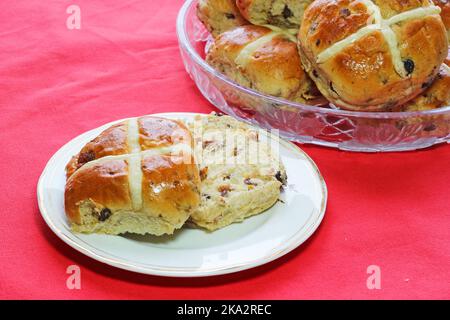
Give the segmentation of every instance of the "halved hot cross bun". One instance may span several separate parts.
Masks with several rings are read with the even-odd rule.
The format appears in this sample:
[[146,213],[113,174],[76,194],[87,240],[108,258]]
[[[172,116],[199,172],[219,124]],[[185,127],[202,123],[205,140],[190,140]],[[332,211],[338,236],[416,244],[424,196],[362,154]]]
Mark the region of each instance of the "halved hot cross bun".
[[241,14],[249,21],[256,25],[273,25],[285,29],[293,29],[298,30],[301,24],[304,12],[308,6],[314,0],[238,0],[236,2]]
[[93,233],[119,234],[128,232],[142,234],[148,233],[156,235],[171,234],[183,225],[200,202],[199,173],[194,157],[192,136],[187,128],[179,122],[155,117],[144,117],[131,119],[115,125],[103,132],[84,147],[78,155],[73,158],[67,167],[67,180],[65,190],[65,210],[73,230],[78,232]]
[[198,226],[213,231],[236,222],[240,222],[249,217],[260,213],[272,207],[279,199],[283,185],[287,184],[287,176],[285,168],[278,153],[273,149],[268,141],[261,138],[259,133],[255,128],[224,115],[219,116],[211,115],[199,117],[192,124],[192,131],[196,142],[195,149],[200,168],[202,201],[192,215],[190,220]]
[[315,0],[305,12],[303,23],[299,33],[300,49],[303,64],[323,95],[336,105],[345,109],[361,111],[390,111],[414,98],[426,89],[426,84],[434,80],[447,54],[448,45],[446,31],[440,15],[441,10],[430,0],[337,0],[333,1]]
[[247,25],[225,32],[218,37],[210,48],[206,58],[207,62],[233,80],[242,85],[273,96],[280,97],[290,100],[302,102],[316,98],[320,95],[314,84],[308,76],[302,69],[295,36],[284,30],[274,27],[269,28],[260,26]]
[[248,22],[240,13],[236,5],[236,0],[199,0],[197,7],[197,16],[211,34],[215,37],[226,31],[230,30],[236,27],[248,24]]

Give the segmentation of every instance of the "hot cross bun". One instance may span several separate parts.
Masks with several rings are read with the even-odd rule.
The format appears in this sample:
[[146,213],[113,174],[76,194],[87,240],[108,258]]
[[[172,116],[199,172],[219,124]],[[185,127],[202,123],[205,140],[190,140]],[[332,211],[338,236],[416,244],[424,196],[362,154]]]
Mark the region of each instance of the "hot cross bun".
[[422,93],[435,78],[447,54],[448,43],[445,27],[440,16],[441,9],[433,4],[432,0],[316,0],[306,10],[299,34],[299,49],[304,66],[324,96],[334,104],[345,109],[361,111],[391,111]]
[[296,37],[288,32],[275,27],[270,28],[259,26],[247,25],[225,32],[218,37],[210,48],[206,58],[207,62],[233,80],[242,85],[264,93],[294,101],[303,102],[318,96],[319,94],[314,84],[302,68],[296,42]]
[[73,231],[91,233],[119,234],[128,232],[142,234],[148,233],[156,235],[171,234],[183,225],[200,201],[199,180],[199,172],[193,156],[193,140],[190,132],[181,122],[150,116],[130,119],[112,126],[86,145],[67,165],[67,180],[65,190],[65,210]]

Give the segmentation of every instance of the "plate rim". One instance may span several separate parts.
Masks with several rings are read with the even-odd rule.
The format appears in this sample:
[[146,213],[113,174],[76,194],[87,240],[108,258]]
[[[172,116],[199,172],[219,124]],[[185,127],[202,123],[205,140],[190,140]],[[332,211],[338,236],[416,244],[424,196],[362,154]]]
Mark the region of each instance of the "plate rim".
[[[37,187],[37,198],[40,213],[50,230],[61,240],[75,250],[99,262],[121,269],[142,274],[158,276],[181,278],[190,277],[205,277],[221,275],[233,273],[250,269],[266,264],[278,259],[294,250],[300,246],[310,238],[318,228],[323,220],[326,212],[328,197],[328,189],[325,181],[315,162],[298,146],[275,135],[263,128],[257,128],[265,131],[268,138],[273,139],[292,151],[302,154],[311,166],[320,183],[320,187],[323,196],[317,217],[307,229],[299,235],[299,231],[293,234],[288,241],[289,245],[278,251],[273,251],[268,255],[259,258],[255,261],[245,262],[223,267],[211,268],[204,270],[196,268],[174,268],[170,269],[157,266],[146,267],[138,264],[132,264],[110,257],[104,256],[92,250],[81,245],[67,235],[54,224],[44,205],[44,191],[43,180],[48,174],[49,169],[49,164],[54,161],[59,152],[81,136],[88,135],[93,131],[108,127],[119,122],[125,121],[135,117],[131,117],[113,121],[84,132],[70,140],[59,148],[51,157],[47,162],[38,180]],[[167,112],[143,115],[138,117],[150,116],[173,117],[194,117],[198,115],[203,116],[208,115],[208,113],[187,112]],[[88,244],[88,246],[100,251],[103,251]]]

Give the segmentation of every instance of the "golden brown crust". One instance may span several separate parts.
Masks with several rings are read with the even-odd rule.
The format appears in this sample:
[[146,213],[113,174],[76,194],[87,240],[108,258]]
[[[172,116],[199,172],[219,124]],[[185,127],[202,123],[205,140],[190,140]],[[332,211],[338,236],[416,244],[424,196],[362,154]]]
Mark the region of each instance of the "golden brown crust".
[[[390,25],[398,44],[389,45],[386,34],[376,29],[345,45],[335,52],[329,47],[336,48],[336,44],[359,32],[374,20],[363,2],[347,0],[316,0],[306,11],[299,36],[300,42],[300,51],[305,68],[316,83],[320,91],[334,104],[345,109],[361,111],[389,111],[422,93],[424,83],[430,83],[435,77],[447,53],[447,41],[444,27],[439,15],[435,14],[417,18],[412,18]],[[429,6],[428,1],[409,1],[391,0],[389,1],[371,1],[379,6],[383,18],[387,19],[412,9]],[[395,50],[398,50],[401,60],[396,65]],[[324,52],[332,54],[323,58]]]
[[211,34],[215,37],[224,32],[232,29],[238,26],[249,24],[237,9],[235,0],[200,0],[197,5],[197,16]]
[[[73,157],[66,167],[66,176],[69,177],[77,170],[85,164],[89,162],[106,156],[123,155],[131,152],[127,142],[128,134],[128,123],[125,121],[114,125],[107,129],[90,142],[86,144],[78,154]],[[151,116],[138,118],[139,142],[142,151],[158,147],[166,146],[181,142],[190,143],[190,132],[183,123],[173,120]]]
[[305,13],[304,18],[304,23],[300,31],[303,38],[310,44],[315,45],[308,47],[312,54],[317,54],[337,42],[347,37],[366,25],[370,15],[368,13],[365,6],[362,3],[350,0],[342,0],[336,3],[336,1],[320,0],[316,0],[308,9]]
[[399,111],[419,111],[432,110],[448,106],[450,105],[450,68],[444,65],[440,69],[439,73],[436,79],[427,90],[417,97],[409,102],[402,106]]
[[111,160],[101,164],[92,166],[86,170],[77,170],[68,180],[65,187],[65,209],[69,220],[75,223],[80,223],[79,207],[81,202],[89,199],[102,207],[110,210],[125,209],[131,210],[131,201],[128,182],[128,165],[126,161],[122,160]]
[[375,4],[381,8],[381,13],[384,18],[389,18],[398,14],[404,12],[420,7],[425,7],[431,4],[431,0],[372,0]]
[[146,150],[159,147],[167,146],[179,143],[191,144],[191,136],[189,131],[183,123],[169,119],[150,116],[148,117],[143,117],[138,119],[139,137],[139,142],[142,150]]
[[450,39],[450,1],[448,0],[433,0],[435,4],[441,8],[441,17],[445,26],[447,30],[447,33]]
[[85,145],[79,153],[71,159],[66,168],[67,177],[69,177],[84,164],[93,160],[107,156],[124,154],[128,152],[127,139],[127,128],[126,123],[121,123],[112,126],[106,130],[92,141]]
[[175,223],[178,218],[178,214],[180,210],[189,211],[197,206],[200,202],[200,197],[198,188],[200,181],[198,169],[193,160],[190,164],[185,164],[182,157],[174,155],[158,155],[145,157],[142,162],[143,178],[142,183],[143,205],[144,211],[155,216],[161,216],[166,220]]
[[244,46],[271,32],[271,30],[264,27],[247,25],[231,30],[220,35],[218,39],[215,40],[214,46],[210,48],[210,53],[216,51],[214,50],[220,51],[219,49],[223,47],[224,52],[219,52],[233,60],[235,59]]
[[[433,110],[450,106],[450,69],[447,65],[443,64],[436,79],[426,91],[404,105],[399,107],[396,111],[400,111],[413,112]],[[411,116],[401,120],[396,121],[395,126],[400,130],[414,130],[424,137],[431,137],[442,138],[448,135],[450,123],[449,118],[446,114],[429,114],[426,116],[422,114],[417,116]]]
[[[297,45],[282,34],[275,34],[270,28],[249,25],[236,28],[219,36],[207,54],[207,62],[240,84],[264,93],[283,98],[303,102],[307,99],[315,98],[318,94],[317,90],[302,68],[297,49]],[[249,47],[258,44],[251,50],[247,51]]]

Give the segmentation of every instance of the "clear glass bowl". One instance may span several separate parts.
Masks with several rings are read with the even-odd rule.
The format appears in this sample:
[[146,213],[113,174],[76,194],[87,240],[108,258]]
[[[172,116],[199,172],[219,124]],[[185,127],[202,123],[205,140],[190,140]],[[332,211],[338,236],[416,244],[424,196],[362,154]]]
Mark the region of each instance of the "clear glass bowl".
[[178,15],[177,24],[177,31],[182,58],[187,71],[203,95],[220,110],[237,118],[267,129],[275,129],[279,130],[280,135],[290,140],[302,143],[308,143],[337,148],[343,150],[369,152],[404,151],[425,148],[440,143],[450,143],[450,106],[430,111],[412,112],[355,112],[317,106],[306,105],[263,94],[237,84],[207,64],[204,59],[205,53],[205,46],[210,36],[196,16],[196,8],[197,0],[186,0]]

